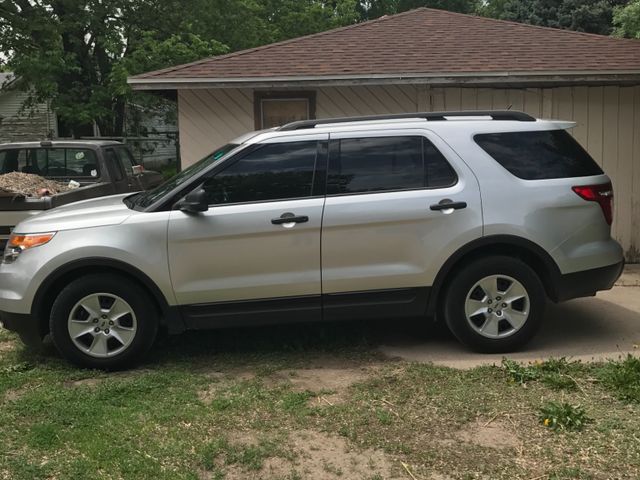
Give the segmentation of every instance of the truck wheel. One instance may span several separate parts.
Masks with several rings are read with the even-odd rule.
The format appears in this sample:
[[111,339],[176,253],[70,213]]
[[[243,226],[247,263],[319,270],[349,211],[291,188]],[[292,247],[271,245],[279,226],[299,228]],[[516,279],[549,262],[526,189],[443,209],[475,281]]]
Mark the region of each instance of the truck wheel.
[[127,278],[112,274],[95,274],[76,279],[61,291],[53,305],[50,318],[50,331],[53,342],[62,355],[74,364],[84,367],[111,370],[128,368],[150,348],[156,336],[158,328],[157,314],[153,301],[145,290]]
[[546,304],[546,294],[538,276],[531,268],[519,259],[505,256],[489,256],[465,265],[456,272],[446,291],[444,309],[445,320],[452,333],[464,344],[477,351],[488,353],[510,352],[518,349],[534,337],[541,324]]

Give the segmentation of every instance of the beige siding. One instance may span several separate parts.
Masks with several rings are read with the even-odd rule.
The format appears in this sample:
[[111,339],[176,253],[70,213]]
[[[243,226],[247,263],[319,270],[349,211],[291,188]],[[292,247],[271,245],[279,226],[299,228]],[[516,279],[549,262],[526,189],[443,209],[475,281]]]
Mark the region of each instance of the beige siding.
[[[408,112],[421,110],[498,109],[510,108],[525,111],[537,117],[573,120],[578,124],[571,132],[587,149],[612,178],[616,192],[616,211],[613,229],[614,235],[623,245],[628,261],[640,262],[640,87],[568,87],[543,89],[443,88],[418,85],[333,87],[317,89],[317,117],[329,117]],[[179,92],[179,125],[183,164],[188,165],[209,153],[216,147],[254,128],[253,109],[253,91],[249,89],[184,90]]]
[[13,89],[0,90],[0,143],[39,140],[49,137],[55,137],[57,133],[56,118],[46,103],[39,104],[32,108],[23,109],[23,105],[28,99],[28,93]]

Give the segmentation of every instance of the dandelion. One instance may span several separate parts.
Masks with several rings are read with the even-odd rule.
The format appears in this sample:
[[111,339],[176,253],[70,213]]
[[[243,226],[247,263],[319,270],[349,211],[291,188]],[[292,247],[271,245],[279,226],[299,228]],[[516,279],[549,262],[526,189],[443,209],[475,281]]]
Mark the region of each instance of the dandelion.
[[551,423],[551,420],[549,418],[545,418],[543,424],[544,422],[544,426],[548,427]]

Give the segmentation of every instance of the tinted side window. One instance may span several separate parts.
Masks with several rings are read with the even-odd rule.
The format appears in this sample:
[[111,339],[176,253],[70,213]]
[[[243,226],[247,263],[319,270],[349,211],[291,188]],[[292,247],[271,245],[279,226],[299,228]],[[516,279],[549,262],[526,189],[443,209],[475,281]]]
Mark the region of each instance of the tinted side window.
[[382,137],[341,139],[334,143],[330,156],[330,166],[328,180],[329,193],[352,193],[397,190],[425,187],[425,182],[422,149],[422,137],[408,137]]
[[137,165],[127,147],[116,147],[116,150],[127,176],[133,176],[133,165]]
[[112,173],[116,182],[123,180],[124,177],[123,172],[115,152],[112,148],[109,148],[104,150],[105,159],[108,167]]
[[318,148],[318,141],[307,141],[264,145],[243,157],[205,182],[204,188],[207,193],[210,204],[220,204],[263,201],[281,199],[309,197],[312,193],[313,177]]
[[430,142],[426,139],[423,139],[424,156],[426,176],[426,186],[429,188],[442,188],[451,186],[456,183],[458,178],[456,173],[440,151]]
[[17,172],[22,171],[26,164],[26,150],[22,149],[13,149],[11,150],[5,150],[0,152],[0,172],[4,174],[5,173]]
[[474,136],[476,143],[512,174],[526,180],[534,180],[601,175],[603,171],[592,158],[568,132],[564,130],[517,132],[482,134]]
[[426,188],[446,187],[455,183],[457,179],[455,172],[441,153],[426,138],[419,136],[405,136],[403,137],[385,137],[344,139],[334,142],[330,156],[329,193],[358,193]]

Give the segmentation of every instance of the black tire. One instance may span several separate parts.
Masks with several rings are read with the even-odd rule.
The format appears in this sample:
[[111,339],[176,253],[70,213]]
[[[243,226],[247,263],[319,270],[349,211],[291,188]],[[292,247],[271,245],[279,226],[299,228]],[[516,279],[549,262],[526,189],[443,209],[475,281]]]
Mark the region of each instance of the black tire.
[[[532,339],[539,329],[543,319],[546,302],[546,295],[542,284],[536,272],[521,260],[516,258],[496,255],[479,259],[462,266],[455,271],[446,291],[444,299],[444,316],[447,325],[456,338],[463,344],[476,351],[486,353],[504,353],[516,351]],[[529,299],[528,309],[529,315],[522,327],[509,335],[499,338],[489,338],[476,331],[472,326],[465,313],[465,303],[471,290],[478,281],[493,275],[505,275],[520,282],[525,289]]]
[[[158,329],[158,314],[153,300],[145,289],[125,277],[114,274],[93,274],[78,278],[72,282],[60,292],[53,305],[50,317],[50,334],[54,344],[63,357],[75,364],[82,367],[109,370],[123,369],[132,367],[139,358],[147,352],[154,342]],[[98,358],[87,354],[74,344],[69,333],[67,323],[72,310],[79,301],[88,296],[97,293],[112,294],[119,297],[128,303],[136,317],[137,327],[130,344],[122,351],[108,357]]]

